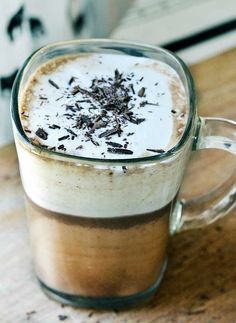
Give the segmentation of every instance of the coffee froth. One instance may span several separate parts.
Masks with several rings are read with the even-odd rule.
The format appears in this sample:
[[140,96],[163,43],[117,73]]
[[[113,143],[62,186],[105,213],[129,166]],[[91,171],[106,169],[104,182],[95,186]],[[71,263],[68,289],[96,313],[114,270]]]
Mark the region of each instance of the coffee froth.
[[139,158],[163,153],[177,144],[183,133],[188,114],[186,108],[187,103],[183,84],[175,71],[164,63],[147,58],[116,55],[98,54],[93,54],[64,58],[58,58],[39,68],[28,83],[21,99],[21,118],[24,129],[28,137],[35,143],[51,150],[77,156],[106,159],[133,158]]

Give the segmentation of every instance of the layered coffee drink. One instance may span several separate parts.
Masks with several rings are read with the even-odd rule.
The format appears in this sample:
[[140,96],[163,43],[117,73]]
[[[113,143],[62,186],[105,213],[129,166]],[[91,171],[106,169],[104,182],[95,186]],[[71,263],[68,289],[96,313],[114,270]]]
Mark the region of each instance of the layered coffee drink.
[[[28,141],[38,150],[33,153],[16,139],[22,179],[27,201],[27,210],[34,261],[38,278],[47,290],[60,296],[73,304],[73,297],[86,297],[92,299],[116,299],[144,293],[157,285],[164,270],[169,231],[169,216],[181,183],[188,153],[180,152],[172,156],[170,152],[181,140],[188,119],[187,96],[182,81],[174,69],[163,62],[148,58],[127,55],[91,53],[55,57],[37,68],[22,88],[19,97],[19,112],[22,126]],[[168,158],[157,159],[167,154]]]

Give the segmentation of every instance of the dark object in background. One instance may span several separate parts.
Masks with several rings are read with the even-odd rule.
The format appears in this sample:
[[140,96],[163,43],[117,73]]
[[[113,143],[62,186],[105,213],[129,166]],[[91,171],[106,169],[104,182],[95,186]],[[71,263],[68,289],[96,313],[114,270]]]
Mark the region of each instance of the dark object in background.
[[10,91],[12,87],[14,80],[17,74],[18,70],[15,70],[13,73],[8,76],[4,77],[1,77],[0,80],[0,89],[3,91],[7,90]]
[[17,28],[18,29],[22,30],[22,28],[24,17],[24,6],[21,6],[19,10],[11,17],[7,26],[7,33],[9,37],[9,38],[12,42],[14,39],[14,32]]
[[73,29],[75,33],[77,33],[81,32],[82,29],[85,24],[85,15],[84,13],[80,13],[75,19],[73,22]]
[[[32,37],[36,38],[41,36],[45,34],[45,29],[40,19],[36,17],[31,17],[29,18],[25,17],[25,8],[23,4],[19,9],[9,20],[9,22],[6,29],[7,34],[11,42],[15,41],[15,37],[14,35],[15,31],[19,29],[22,32],[22,28],[25,18],[28,20],[30,32],[31,32]],[[16,70],[7,76],[4,76],[0,77],[0,90],[5,91],[7,90],[10,91],[14,82],[14,80],[17,74],[18,70]]]
[[33,17],[29,18],[29,25],[31,33],[33,37],[38,37],[45,34],[45,29],[41,21],[36,17]]

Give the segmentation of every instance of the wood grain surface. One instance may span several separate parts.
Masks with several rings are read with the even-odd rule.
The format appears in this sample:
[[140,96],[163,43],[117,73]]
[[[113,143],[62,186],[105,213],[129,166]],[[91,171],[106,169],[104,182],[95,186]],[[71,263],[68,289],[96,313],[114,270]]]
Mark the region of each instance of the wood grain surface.
[[[94,323],[105,322],[123,322],[191,323],[236,322],[236,211],[234,210],[225,218],[206,228],[187,232],[176,235],[171,240],[168,270],[162,285],[151,302],[138,308],[126,311],[101,311],[74,309],[68,306],[64,307],[46,297],[40,290],[35,280],[30,255],[27,231],[24,214],[24,204],[21,185],[14,146],[8,146],[0,151],[0,309],[0,323],[21,323],[25,322],[50,323],[63,321],[67,323],[74,322],[89,322]],[[199,105],[199,114],[203,116],[214,116],[230,118],[236,121],[236,49],[191,67],[197,90]],[[192,160],[187,172],[186,179],[181,194],[186,197],[202,194],[222,182],[235,171],[235,160],[230,154],[212,150],[207,150],[193,154]]]

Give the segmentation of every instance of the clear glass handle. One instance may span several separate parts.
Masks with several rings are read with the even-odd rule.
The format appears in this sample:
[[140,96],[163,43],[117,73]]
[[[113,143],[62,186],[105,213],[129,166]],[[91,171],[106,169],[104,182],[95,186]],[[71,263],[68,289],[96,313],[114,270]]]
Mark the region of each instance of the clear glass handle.
[[[171,234],[178,232],[201,227],[211,223],[224,216],[236,206],[236,171],[234,173],[224,184],[207,194],[198,198],[194,198],[187,200],[178,200],[173,210],[171,220]],[[193,149],[195,150],[213,148],[224,150],[236,155],[236,122],[220,118],[205,118],[199,117],[198,124],[195,136]]]

